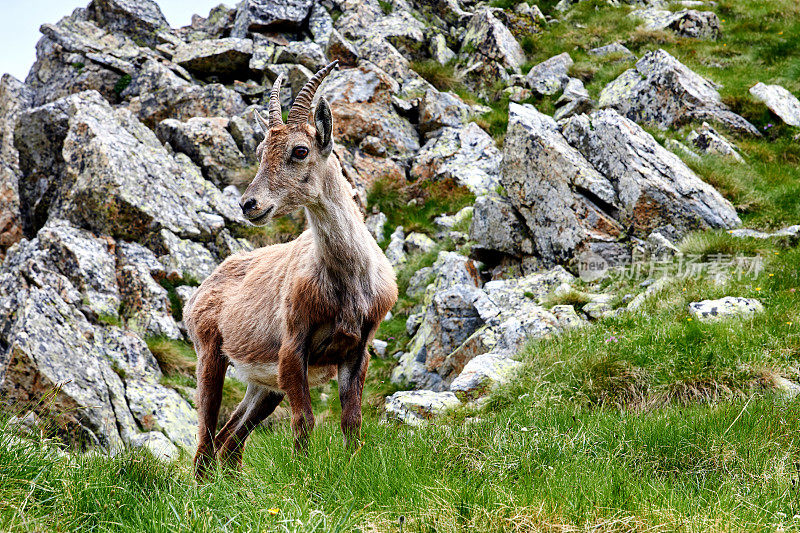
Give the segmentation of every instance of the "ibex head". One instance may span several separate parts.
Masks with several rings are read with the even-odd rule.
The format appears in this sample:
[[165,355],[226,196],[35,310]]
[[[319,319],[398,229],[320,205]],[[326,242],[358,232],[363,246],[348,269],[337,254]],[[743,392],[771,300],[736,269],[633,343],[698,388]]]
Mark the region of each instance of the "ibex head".
[[322,193],[322,181],[328,157],[332,149],[332,119],[329,103],[320,97],[314,113],[314,127],[307,122],[314,95],[321,82],[339,62],[334,61],[317,72],[306,84],[298,95],[288,115],[286,123],[283,122],[279,93],[284,78],[282,74],[277,77],[270,94],[268,122],[255,110],[256,123],[265,135],[256,152],[260,161],[259,168],[253,180],[241,198],[240,205],[245,216],[252,224],[261,225],[268,223],[272,217],[285,215],[298,208],[318,201]]

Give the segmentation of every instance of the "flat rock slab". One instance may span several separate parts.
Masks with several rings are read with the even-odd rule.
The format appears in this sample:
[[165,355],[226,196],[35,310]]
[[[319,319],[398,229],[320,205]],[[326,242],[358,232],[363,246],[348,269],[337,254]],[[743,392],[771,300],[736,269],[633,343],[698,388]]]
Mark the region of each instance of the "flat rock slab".
[[698,302],[693,302],[689,304],[689,312],[699,320],[704,322],[708,322],[735,317],[747,318],[759,313],[763,312],[764,308],[760,301],[751,298],[733,297],[728,296],[717,300],[706,300]]
[[250,59],[253,53],[253,43],[250,39],[228,38],[221,39],[210,39],[183,44],[177,48],[173,57],[174,62],[192,72],[205,76],[214,75],[229,76],[241,72],[245,72],[249,67]]

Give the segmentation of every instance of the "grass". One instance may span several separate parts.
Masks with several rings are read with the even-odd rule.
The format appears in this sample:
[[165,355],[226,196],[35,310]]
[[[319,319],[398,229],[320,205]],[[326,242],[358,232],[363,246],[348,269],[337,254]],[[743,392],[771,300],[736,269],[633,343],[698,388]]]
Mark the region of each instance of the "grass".
[[397,226],[403,226],[406,233],[417,231],[432,235],[435,231],[433,219],[441,214],[453,214],[462,208],[474,204],[475,197],[469,190],[449,179],[435,182],[428,181],[405,185],[390,179],[384,178],[376,181],[370,189],[367,202],[370,207],[377,206],[380,211],[387,215],[384,245],[388,244],[388,238]]

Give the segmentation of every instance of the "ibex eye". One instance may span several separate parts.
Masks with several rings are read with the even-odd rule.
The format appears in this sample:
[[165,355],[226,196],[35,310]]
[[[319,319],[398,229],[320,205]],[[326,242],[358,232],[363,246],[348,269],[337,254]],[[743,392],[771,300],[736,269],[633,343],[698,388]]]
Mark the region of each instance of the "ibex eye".
[[298,146],[293,149],[292,153],[292,157],[296,159],[304,159],[308,154],[308,148],[307,148],[303,146]]

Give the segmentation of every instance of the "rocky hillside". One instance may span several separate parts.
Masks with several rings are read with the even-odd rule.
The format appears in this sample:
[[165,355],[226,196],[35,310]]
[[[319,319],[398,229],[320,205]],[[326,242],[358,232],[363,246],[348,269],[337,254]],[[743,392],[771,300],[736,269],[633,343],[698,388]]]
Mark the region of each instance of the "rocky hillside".
[[[676,44],[718,47],[726,29],[712,2],[632,2],[619,8],[618,26],[584,36],[576,20],[607,5],[564,0],[543,10],[531,3],[458,1],[245,0],[232,8],[221,5],[182,28],[171,28],[154,1],[95,0],[55,24],[43,24],[35,62],[24,82],[5,74],[0,83],[0,182],[2,204],[0,290],[0,393],[5,406],[54,419],[59,437],[108,449],[140,445],[170,457],[195,445],[192,355],[185,342],[180,309],[195,287],[228,255],[295,236],[302,226],[302,212],[263,232],[247,226],[238,209],[238,196],[256,169],[253,109],[263,110],[270,85],[281,72],[290,80],[281,97],[286,107],[315,70],[337,58],[341,64],[318,91],[332,104],[336,154],[365,209],[367,223],[397,269],[403,294],[374,347],[396,390],[386,401],[385,416],[413,424],[477,398],[517,375],[520,351],[531,338],[547,338],[597,320],[636,311],[655,290],[646,284],[624,299],[600,284],[608,271],[641,262],[682,256],[678,243],[691,232],[738,229],[745,214],[761,226],[781,226],[786,211],[760,219],[739,186],[712,174],[708,160],[730,168],[761,164],[738,146],[789,138],[800,122],[800,101],[770,78],[747,79],[750,94],[722,95],[720,83],[691,69],[674,53]],[[749,301],[697,306],[697,316],[762,305]],[[241,385],[230,375],[229,401],[241,396]],[[777,236],[796,240],[800,228],[792,225]],[[574,49],[540,57],[573,41]]]

